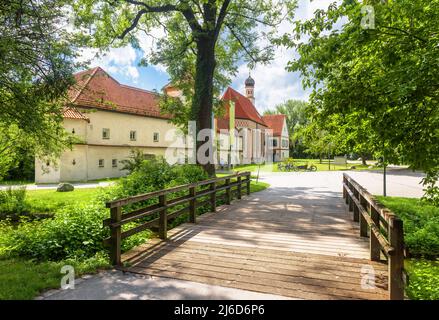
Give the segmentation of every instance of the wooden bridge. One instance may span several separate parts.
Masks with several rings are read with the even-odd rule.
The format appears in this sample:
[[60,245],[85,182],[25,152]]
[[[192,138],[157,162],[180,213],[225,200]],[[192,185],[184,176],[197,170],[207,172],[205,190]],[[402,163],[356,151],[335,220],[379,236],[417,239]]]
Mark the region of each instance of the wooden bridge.
[[[126,271],[153,276],[167,277],[278,295],[298,299],[402,299],[404,291],[402,283],[402,224],[389,212],[379,206],[370,194],[345,174],[343,184],[343,193],[345,201],[337,194],[306,193],[288,188],[272,188],[250,195],[250,172],[219,178],[107,203],[112,217],[103,223],[111,228],[111,237],[106,240],[111,248],[113,264]],[[120,240],[150,227],[159,229],[159,237],[122,255],[120,251]],[[167,222],[189,212],[189,222],[167,231]],[[155,215],[159,216],[130,230],[125,230],[120,227],[128,222]],[[122,207],[140,203],[144,205],[131,212],[122,214]],[[197,217],[197,208],[209,205],[209,212]],[[229,205],[233,198],[240,199]],[[221,200],[225,205],[217,206]],[[241,200],[243,193],[248,194]]]

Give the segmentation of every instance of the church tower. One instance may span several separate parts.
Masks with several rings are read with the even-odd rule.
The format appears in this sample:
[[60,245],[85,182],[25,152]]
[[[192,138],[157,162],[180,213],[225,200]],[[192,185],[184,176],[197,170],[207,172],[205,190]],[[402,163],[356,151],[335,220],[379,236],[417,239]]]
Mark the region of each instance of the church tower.
[[255,104],[254,90],[255,82],[253,78],[252,79],[249,73],[249,77],[245,80],[245,89],[246,97],[251,101],[254,106]]

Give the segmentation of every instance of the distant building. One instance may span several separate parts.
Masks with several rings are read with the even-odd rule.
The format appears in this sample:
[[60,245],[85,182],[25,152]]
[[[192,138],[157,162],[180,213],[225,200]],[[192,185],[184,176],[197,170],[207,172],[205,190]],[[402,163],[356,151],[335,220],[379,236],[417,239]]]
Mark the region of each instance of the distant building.
[[[158,105],[159,97],[157,93],[144,90],[120,84],[102,69],[99,67],[75,74],[77,84],[70,91],[71,104],[64,109],[64,128],[82,141],[74,145],[73,150],[68,150],[63,153],[56,166],[36,158],[35,173],[35,182],[40,183],[55,183],[61,181],[83,181],[122,176],[127,173],[121,170],[120,160],[127,159],[132,149],[137,148],[142,150],[144,154],[163,155],[172,142],[166,141],[165,136],[168,131],[177,128],[169,122],[169,116],[161,114]],[[181,148],[186,148],[182,141]]]
[[[56,165],[41,159],[35,159],[35,183],[56,183],[62,181],[84,181],[123,176],[127,173],[122,171],[120,161],[128,158],[132,149],[140,149],[145,155],[163,155],[170,150],[183,157],[179,161],[183,161],[191,143],[184,137],[169,133],[175,132],[178,128],[170,122],[170,116],[161,113],[159,107],[159,94],[157,93],[121,84],[99,67],[77,73],[75,77],[77,84],[69,91],[70,103],[64,108],[64,128],[79,139],[72,149],[64,152]],[[273,160],[278,161],[288,157],[288,133],[285,116],[261,116],[255,108],[254,88],[255,82],[250,76],[245,82],[245,96],[228,87],[222,98],[225,102],[226,109],[223,117],[214,120],[219,143],[219,151],[227,151],[218,157],[219,162],[228,162],[229,136],[220,131],[229,129],[229,110],[231,100],[235,105],[235,118],[236,140],[239,162],[250,163],[256,162],[265,156],[266,139],[268,130],[273,130],[275,143],[273,147],[274,156]],[[171,85],[166,85],[163,91],[170,96],[183,98],[180,91]]]
[[286,120],[287,120],[285,115],[280,114],[278,115],[266,115],[262,117],[262,118],[269,128],[270,127],[273,131],[273,139],[272,143],[273,149],[273,162],[281,161],[289,157],[289,134]]

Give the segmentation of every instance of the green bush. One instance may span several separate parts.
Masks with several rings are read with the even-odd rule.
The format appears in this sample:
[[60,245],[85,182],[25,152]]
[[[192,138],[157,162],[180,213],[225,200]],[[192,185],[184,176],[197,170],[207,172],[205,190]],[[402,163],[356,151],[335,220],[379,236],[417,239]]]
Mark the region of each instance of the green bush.
[[404,228],[404,240],[409,252],[412,256],[432,258],[439,257],[439,207],[430,205],[418,199],[393,197],[378,197],[379,201],[394,212],[403,220]]
[[419,300],[439,300],[439,260],[435,261],[432,261],[420,259],[412,259],[406,261],[405,267],[408,273],[409,277],[409,285],[406,290],[407,294],[410,299]]
[[20,215],[28,211],[28,206],[26,202],[26,188],[22,187],[16,188],[9,187],[5,190],[0,190],[0,218],[5,218],[3,217],[11,216],[15,217]]
[[[4,221],[0,226],[0,255],[17,256],[35,259],[39,261],[59,261],[65,259],[87,259],[104,250],[103,239],[109,236],[109,228],[103,226],[102,221],[109,217],[109,211],[103,203],[110,200],[158,190],[178,185],[206,179],[207,177],[202,168],[194,165],[181,165],[170,166],[161,159],[144,161],[140,167],[128,176],[118,181],[114,186],[103,189],[98,198],[87,204],[72,204],[57,211],[53,218],[37,221],[23,221],[17,226]],[[126,251],[150,238],[151,232],[147,230],[123,240],[122,250]],[[136,221],[123,226],[123,231],[136,226]],[[127,206],[126,210],[133,210],[133,206]]]

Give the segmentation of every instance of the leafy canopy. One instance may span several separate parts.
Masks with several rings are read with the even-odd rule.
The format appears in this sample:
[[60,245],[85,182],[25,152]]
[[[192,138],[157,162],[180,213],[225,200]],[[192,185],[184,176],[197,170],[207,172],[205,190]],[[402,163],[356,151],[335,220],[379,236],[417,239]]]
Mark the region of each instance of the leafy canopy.
[[[343,122],[348,124],[351,131],[360,136],[359,143],[369,140],[369,147],[380,148],[389,162],[398,163],[403,159],[413,168],[424,170],[429,176],[424,182],[432,187],[437,179],[439,170],[439,86],[439,1],[410,0],[390,1],[369,0],[365,1],[345,0],[340,5],[332,4],[325,10],[317,10],[311,21],[297,22],[294,35],[285,35],[281,42],[297,49],[301,57],[292,60],[289,64],[289,71],[299,71],[304,79],[304,85],[314,89],[309,102],[314,106],[316,122],[321,124],[334,114],[339,115]],[[372,5],[375,24],[374,28],[365,28],[363,23],[367,17],[362,9],[363,5]],[[356,125],[355,118],[364,119]]]

